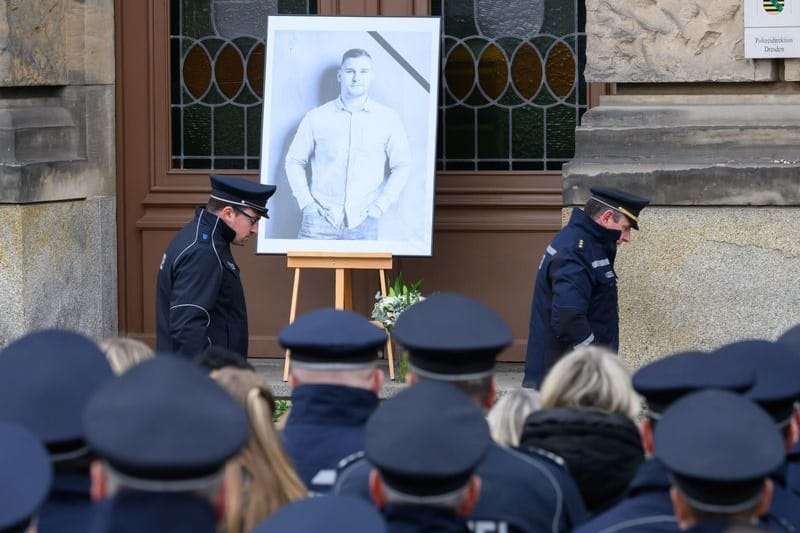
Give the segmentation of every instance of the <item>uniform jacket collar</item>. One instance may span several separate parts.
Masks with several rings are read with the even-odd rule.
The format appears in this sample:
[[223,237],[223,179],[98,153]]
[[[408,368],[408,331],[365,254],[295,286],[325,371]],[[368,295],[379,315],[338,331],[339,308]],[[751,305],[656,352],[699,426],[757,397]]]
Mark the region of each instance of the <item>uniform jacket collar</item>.
[[379,401],[377,395],[371,391],[363,389],[338,385],[311,384],[297,386],[292,393],[292,407],[286,425],[309,423],[362,426],[366,423],[367,419],[378,405]]
[[215,235],[219,235],[225,243],[229,243],[234,239],[236,234],[234,230],[227,225],[223,220],[208,211],[202,207],[197,207],[195,214],[195,219],[199,226],[200,231],[204,230]]
[[617,242],[621,235],[621,231],[606,228],[597,223],[582,210],[576,208],[572,212],[569,224],[577,227],[585,231],[601,245],[611,259],[614,257],[617,247]]
[[418,506],[389,505],[382,509],[391,533],[469,533],[464,519],[451,510],[440,508]]
[[668,477],[667,470],[659,460],[655,458],[649,458],[643,462],[631,482],[630,489],[630,494],[633,495],[644,492],[668,492],[671,486]]
[[184,494],[156,493],[147,493],[124,489],[111,499],[103,502],[97,509],[91,533],[215,533],[216,525],[216,514],[211,504],[195,497]]

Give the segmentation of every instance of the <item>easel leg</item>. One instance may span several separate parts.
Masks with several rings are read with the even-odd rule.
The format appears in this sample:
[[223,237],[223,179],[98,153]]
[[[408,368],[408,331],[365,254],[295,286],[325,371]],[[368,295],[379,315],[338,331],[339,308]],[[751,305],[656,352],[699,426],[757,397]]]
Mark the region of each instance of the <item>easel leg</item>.
[[335,308],[341,310],[348,310],[352,309],[352,284],[351,269],[337,268],[335,272]]
[[[395,381],[395,373],[391,333],[387,330],[386,356],[389,370],[390,380]],[[386,283],[385,270],[380,268],[379,273],[381,292],[381,296],[386,296],[387,292],[386,287]]]
[[[298,298],[300,274],[300,268],[295,268],[292,296],[290,310],[289,323],[293,322],[296,316],[297,302]],[[283,378],[284,382],[288,381],[288,377],[290,365],[290,356],[288,348],[285,352],[285,360]]]
[[391,333],[387,330],[387,335],[386,352],[389,371],[390,380],[395,381],[395,373],[393,353]]

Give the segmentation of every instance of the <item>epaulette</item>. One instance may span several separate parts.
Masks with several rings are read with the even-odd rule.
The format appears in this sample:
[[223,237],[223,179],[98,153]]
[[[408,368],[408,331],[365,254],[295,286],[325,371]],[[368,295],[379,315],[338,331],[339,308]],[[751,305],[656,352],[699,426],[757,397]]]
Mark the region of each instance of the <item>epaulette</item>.
[[581,238],[582,239],[578,239],[578,241],[576,245],[576,249],[579,251],[581,251],[585,250],[586,246],[585,240]]

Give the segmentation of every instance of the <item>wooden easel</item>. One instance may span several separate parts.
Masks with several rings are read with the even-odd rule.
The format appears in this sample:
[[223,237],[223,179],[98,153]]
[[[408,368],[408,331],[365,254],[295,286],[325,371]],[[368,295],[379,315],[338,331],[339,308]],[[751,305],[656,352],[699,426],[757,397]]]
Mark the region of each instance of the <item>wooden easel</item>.
[[[335,309],[352,309],[352,282],[351,271],[355,269],[364,269],[379,270],[381,294],[386,295],[386,284],[385,271],[392,269],[392,255],[388,253],[349,253],[327,252],[288,252],[287,257],[287,268],[294,268],[294,277],[289,320],[290,324],[295,320],[296,314],[301,268],[320,268],[335,269]],[[395,379],[392,345],[390,336],[386,345],[386,354],[389,368],[390,380]],[[290,362],[289,350],[286,349],[283,380],[288,381]],[[372,321],[377,325],[382,326],[379,322]]]

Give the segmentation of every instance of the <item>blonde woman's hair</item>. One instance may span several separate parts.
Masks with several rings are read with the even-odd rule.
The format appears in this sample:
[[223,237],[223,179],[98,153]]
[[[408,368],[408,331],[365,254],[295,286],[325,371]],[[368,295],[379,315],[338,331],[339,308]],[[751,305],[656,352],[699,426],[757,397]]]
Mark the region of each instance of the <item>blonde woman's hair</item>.
[[559,360],[551,369],[545,378],[540,389],[540,409],[563,407],[581,409],[593,409],[625,416],[635,423],[638,417],[641,406],[639,399],[632,386],[630,373],[614,353],[606,349],[594,346],[588,346],[575,349]]
[[99,344],[100,349],[103,351],[115,375],[121,374],[133,366],[154,356],[153,350],[148,345],[141,341],[128,337],[117,336],[104,339]]
[[525,419],[531,413],[539,408],[539,394],[535,389],[525,388],[515,388],[502,395],[488,413],[487,419],[492,437],[498,444],[508,447],[515,447],[519,445]]
[[221,529],[226,533],[241,533],[250,531],[265,518],[286,504],[307,497],[307,490],[290,463],[272,420],[275,405],[272,393],[258,374],[249,370],[227,367],[212,372],[211,376],[227,390],[246,408],[250,426],[250,438],[245,448],[226,465],[226,496],[225,515]]

